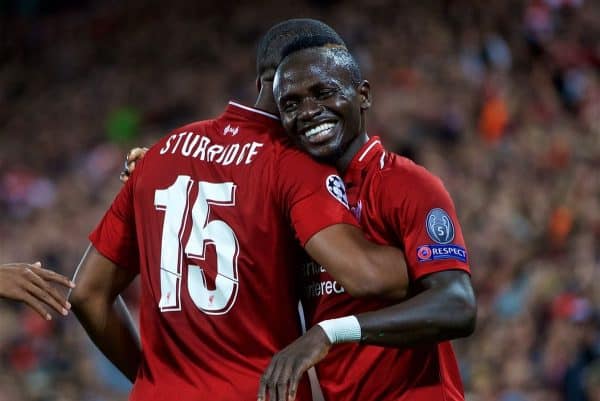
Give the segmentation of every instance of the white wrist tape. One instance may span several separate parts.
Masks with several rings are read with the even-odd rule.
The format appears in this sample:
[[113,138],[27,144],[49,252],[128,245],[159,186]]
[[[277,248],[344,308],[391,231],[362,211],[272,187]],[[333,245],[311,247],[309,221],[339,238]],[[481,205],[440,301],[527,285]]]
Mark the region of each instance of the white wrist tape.
[[353,315],[340,318],[327,320],[317,323],[322,328],[332,344],[335,344],[349,342],[358,342],[361,338],[361,328],[357,318]]

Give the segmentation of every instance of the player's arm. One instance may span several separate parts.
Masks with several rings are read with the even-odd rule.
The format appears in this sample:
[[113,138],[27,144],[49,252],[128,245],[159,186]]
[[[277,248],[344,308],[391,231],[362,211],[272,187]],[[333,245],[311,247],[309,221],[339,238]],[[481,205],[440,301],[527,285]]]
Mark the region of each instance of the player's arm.
[[405,301],[392,306],[375,311],[320,322],[291,344],[275,355],[261,379],[258,400],[264,400],[267,388],[271,394],[277,394],[279,400],[294,399],[299,381],[306,371],[324,358],[334,344],[351,342],[390,347],[405,347],[425,343],[433,343],[468,336],[474,331],[476,316],[476,302],[469,275],[462,270],[449,270],[431,274],[417,281],[418,294]]
[[132,383],[136,377],[141,358],[141,348],[139,336],[125,304],[119,295],[131,282],[136,277],[136,272],[119,267],[99,253],[94,247],[90,245],[78,267],[74,279],[76,286],[70,296],[73,311],[92,340],[101,351]]
[[287,212],[291,224],[300,242],[312,258],[324,267],[349,294],[356,297],[376,296],[401,299],[406,296],[408,285],[408,275],[402,252],[392,247],[380,246],[370,242],[360,228],[356,219],[350,212],[343,181],[331,167],[316,162],[302,152],[292,150],[284,152],[280,157],[276,185],[281,201],[281,207]]
[[417,281],[418,294],[403,302],[377,311],[360,314],[356,316],[361,332],[361,343],[384,346],[401,347],[409,346],[420,343],[438,342],[468,336],[474,331],[476,318],[476,301],[469,274],[460,270],[449,270],[431,274]]
[[[357,315],[353,324],[361,333],[360,338],[363,343],[383,346],[404,347],[420,342],[428,343],[437,342],[470,335],[474,331],[476,314],[476,301],[469,274],[470,269],[467,263],[467,253],[461,228],[450,196],[439,179],[420,167],[406,168],[401,180],[399,174],[389,171],[379,176],[381,217],[394,231],[396,236],[402,239],[406,252],[408,269],[413,279],[412,297],[393,306],[377,311]],[[332,325],[319,323],[334,342],[338,341],[335,321]],[[353,340],[343,338],[339,341]],[[333,330],[328,332],[328,326]]]
[[[405,347],[425,343],[433,343],[468,336],[474,331],[476,318],[476,301],[469,274],[461,270],[447,270],[428,275],[416,282],[417,291],[416,295],[400,303],[375,311],[362,313],[355,316],[338,319],[341,321],[354,320],[345,326],[334,320],[322,322],[310,329],[308,334],[323,343],[322,347],[328,347],[334,344],[349,342],[360,342],[366,344],[393,347]],[[349,329],[361,334],[346,335]]]
[[70,308],[70,304],[65,298],[52,284],[58,284],[67,288],[73,288],[74,284],[67,278],[51,270],[42,268],[41,262],[36,262],[32,264],[20,263],[12,263],[0,265],[0,297],[23,302],[29,306],[47,320],[52,318],[47,309],[49,307],[66,316]]
[[[395,248],[375,245],[366,239],[363,232],[356,226],[348,224],[334,224],[319,231],[306,242],[305,249],[312,258],[326,268],[333,277],[344,286],[345,290],[352,296],[376,296],[400,299],[405,298],[409,280],[402,252]],[[303,374],[311,367],[323,359],[328,352],[331,344],[323,330],[317,326],[275,355],[260,380],[258,396],[259,401],[265,400],[267,392],[271,395],[271,400],[286,401],[289,393],[290,400],[294,399],[298,384]],[[346,329],[341,327],[342,332]]]
[[327,269],[327,270],[344,288],[352,297],[366,297],[375,296],[393,299],[402,299],[406,297],[409,281],[404,256],[400,250],[394,247],[377,245],[367,240],[363,232],[358,227],[348,224],[335,224],[321,230],[312,236],[305,245],[305,249],[312,258]]

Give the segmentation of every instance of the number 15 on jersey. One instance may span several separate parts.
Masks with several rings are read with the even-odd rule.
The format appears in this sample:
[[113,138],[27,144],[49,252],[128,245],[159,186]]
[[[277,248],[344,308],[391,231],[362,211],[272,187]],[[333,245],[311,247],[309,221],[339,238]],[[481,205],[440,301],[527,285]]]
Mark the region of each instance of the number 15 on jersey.
[[[213,183],[202,181],[195,182],[191,177],[182,175],[168,188],[155,191],[154,205],[157,210],[164,211],[164,220],[162,233],[160,271],[161,295],[159,306],[162,312],[181,311],[181,286],[183,269],[187,267],[187,290],[192,301],[199,310],[210,315],[219,315],[227,313],[235,303],[238,290],[238,269],[237,262],[239,251],[239,244],[235,234],[229,225],[220,220],[210,220],[211,206],[234,207],[236,186],[233,182]],[[206,250],[209,244],[213,244],[216,251],[216,269],[215,290],[208,290],[205,271],[215,267],[205,266]],[[192,202],[191,195],[195,184],[198,184],[197,198]],[[200,266],[188,263],[189,258],[196,260]],[[184,236],[187,231],[191,232],[185,244]],[[191,224],[191,231],[186,227]]]

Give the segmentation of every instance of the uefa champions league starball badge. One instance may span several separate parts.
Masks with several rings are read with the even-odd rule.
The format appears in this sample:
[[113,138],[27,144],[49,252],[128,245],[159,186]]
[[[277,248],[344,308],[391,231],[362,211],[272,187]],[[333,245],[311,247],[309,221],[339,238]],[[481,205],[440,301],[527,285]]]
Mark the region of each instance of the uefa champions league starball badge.
[[326,180],[326,187],[329,193],[347,208],[349,208],[349,205],[347,199],[345,186],[342,180],[339,176],[335,175],[329,175]]

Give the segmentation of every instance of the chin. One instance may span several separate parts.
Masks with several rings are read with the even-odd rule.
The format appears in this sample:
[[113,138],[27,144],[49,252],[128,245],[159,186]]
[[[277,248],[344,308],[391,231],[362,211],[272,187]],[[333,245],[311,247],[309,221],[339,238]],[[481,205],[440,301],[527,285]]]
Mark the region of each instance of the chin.
[[329,164],[333,164],[342,156],[343,152],[341,147],[337,146],[330,146],[327,145],[314,148],[304,148],[312,157],[322,162]]
[[294,141],[299,149],[307,153],[313,158],[328,164],[334,164],[342,155],[344,150],[340,138],[332,138],[332,140],[316,145],[314,145],[297,137],[296,136]]

